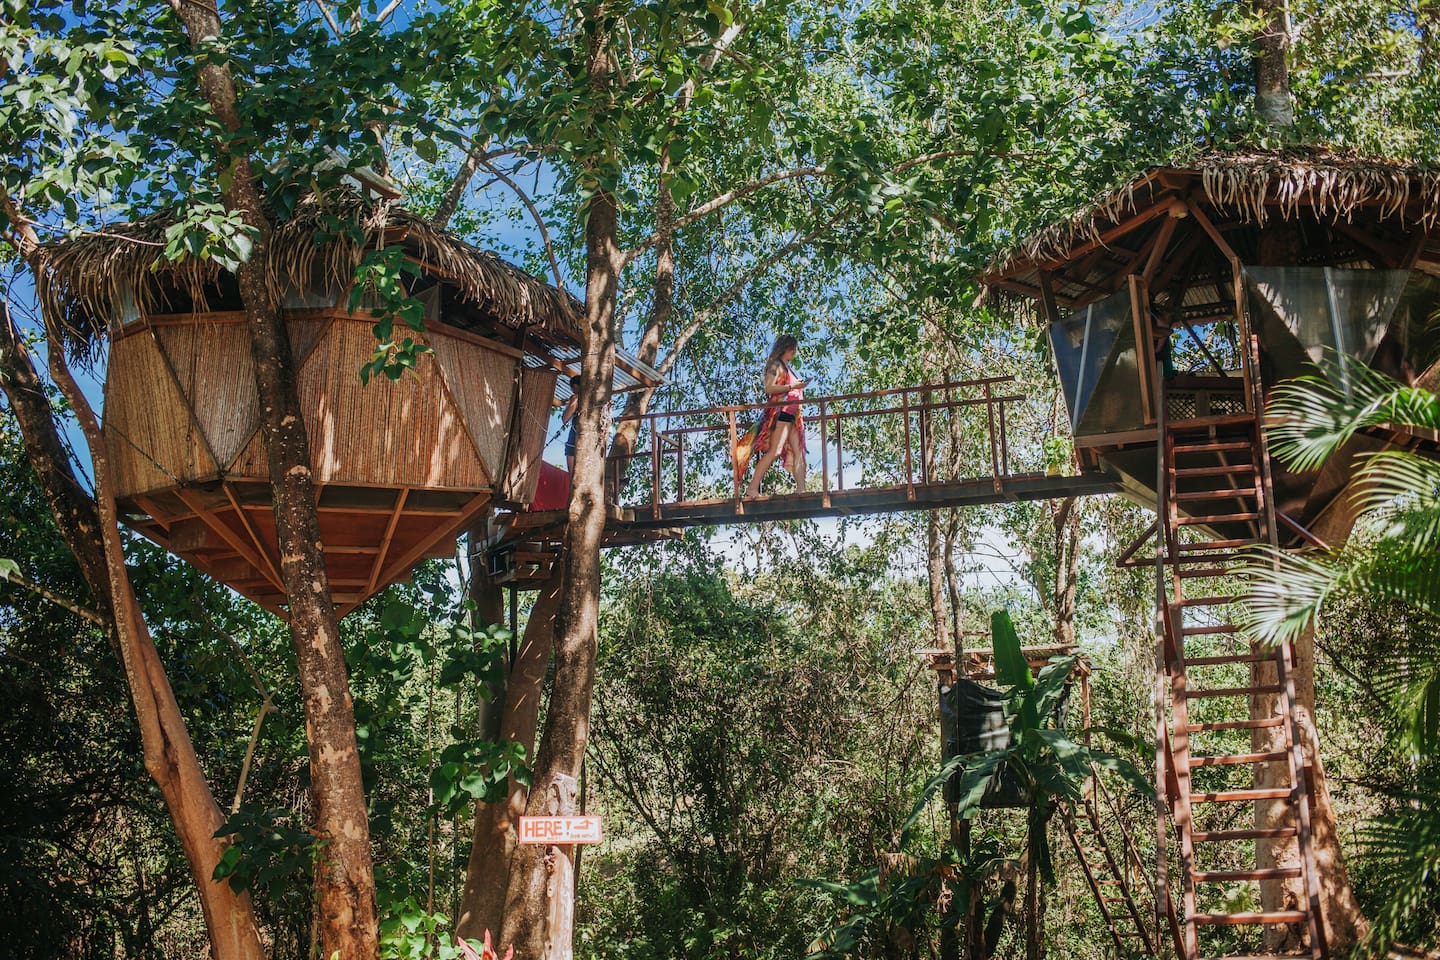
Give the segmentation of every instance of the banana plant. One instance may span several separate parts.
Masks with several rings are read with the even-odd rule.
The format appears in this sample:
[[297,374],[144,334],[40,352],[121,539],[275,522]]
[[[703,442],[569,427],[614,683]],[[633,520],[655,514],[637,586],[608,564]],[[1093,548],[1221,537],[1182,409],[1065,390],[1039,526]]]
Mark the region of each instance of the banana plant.
[[1143,794],[1153,797],[1153,786],[1129,760],[1070,738],[1065,728],[1063,706],[1079,657],[1054,657],[1037,675],[1033,674],[1008,611],[1000,610],[992,614],[992,643],[996,680],[1005,693],[1004,714],[1009,732],[1008,745],[984,753],[952,758],[945,766],[959,772],[960,782],[956,791],[957,817],[969,820],[976,816],[987,793],[1001,788],[1024,799],[1027,807],[1028,881],[1025,905],[1027,956],[1034,958],[1041,955],[1039,923],[1040,886],[1055,880],[1053,859],[1046,825],[1059,802],[1081,802],[1083,786],[1096,768],[1113,771]]

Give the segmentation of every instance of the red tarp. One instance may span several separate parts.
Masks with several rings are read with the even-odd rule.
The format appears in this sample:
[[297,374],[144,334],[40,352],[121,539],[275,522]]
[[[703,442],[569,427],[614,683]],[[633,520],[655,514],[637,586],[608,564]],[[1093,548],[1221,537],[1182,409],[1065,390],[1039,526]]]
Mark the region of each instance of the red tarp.
[[526,508],[527,512],[536,512],[567,509],[570,490],[570,476],[564,469],[542,461],[540,468],[540,475],[533,502]]

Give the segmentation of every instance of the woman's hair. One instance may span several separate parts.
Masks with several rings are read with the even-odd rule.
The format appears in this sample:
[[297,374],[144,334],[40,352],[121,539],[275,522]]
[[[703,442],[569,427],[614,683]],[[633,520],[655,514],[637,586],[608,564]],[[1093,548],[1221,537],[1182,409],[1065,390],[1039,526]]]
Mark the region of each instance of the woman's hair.
[[784,354],[790,350],[799,348],[796,336],[785,334],[778,337],[773,345],[766,362],[767,370],[770,365],[781,361]]

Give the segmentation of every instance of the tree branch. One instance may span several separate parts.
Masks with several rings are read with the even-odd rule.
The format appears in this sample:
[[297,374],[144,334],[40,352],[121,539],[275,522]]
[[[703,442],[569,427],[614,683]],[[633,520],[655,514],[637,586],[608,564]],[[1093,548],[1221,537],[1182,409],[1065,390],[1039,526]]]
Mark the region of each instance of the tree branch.
[[732,302],[758,277],[798,250],[806,247],[841,218],[842,214],[838,214],[824,224],[804,235],[797,236],[756,263],[709,304],[694,313],[691,320],[677,336],[671,349],[656,368],[663,375],[668,375],[683,349],[704,324]]
[[512,190],[526,207],[540,232],[556,286],[563,295],[562,302],[568,304],[570,296],[561,276],[552,241],[547,228],[536,206],[521,187],[512,179],[493,165],[488,158],[482,156],[477,159],[480,165],[485,167],[489,172]]
[[[825,167],[811,166],[783,171],[762,178],[717,196],[674,220],[670,232],[678,231],[736,200],[746,197],[774,184],[796,179],[826,177],[832,175]],[[627,264],[662,240],[665,234],[658,230],[622,255],[622,265]]]
[[103,627],[109,628],[109,618],[94,610],[85,607],[25,577],[17,572],[0,569],[0,582],[13,583],[70,612]]

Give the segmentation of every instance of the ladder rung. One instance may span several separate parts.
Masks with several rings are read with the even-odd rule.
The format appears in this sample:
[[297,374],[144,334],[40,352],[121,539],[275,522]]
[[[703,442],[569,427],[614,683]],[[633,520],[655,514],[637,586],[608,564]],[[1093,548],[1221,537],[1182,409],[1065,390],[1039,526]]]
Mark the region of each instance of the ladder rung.
[[1189,418],[1171,421],[1167,424],[1172,433],[1180,434],[1229,426],[1249,426],[1254,424],[1256,419],[1252,413],[1226,414]]
[[1301,876],[1301,869],[1297,866],[1259,869],[1252,870],[1198,871],[1191,874],[1191,879],[1198,883],[1217,883],[1226,882],[1271,880],[1297,878]]
[[1276,751],[1234,755],[1190,757],[1189,764],[1193,767],[1204,767],[1238,765],[1286,760],[1288,753],[1284,751]]
[[[1223,567],[1215,567],[1187,568],[1180,566],[1178,575],[1183,578],[1207,578],[1231,575],[1236,573],[1235,569]],[[1191,559],[1195,560],[1213,559],[1201,557]]]
[[1186,608],[1193,607],[1219,605],[1232,603],[1244,600],[1245,596],[1230,595],[1232,596],[1210,596],[1190,598],[1185,598],[1179,601],[1179,605]]
[[1183,543],[1179,545],[1179,550],[1183,553],[1193,553],[1201,551],[1225,549],[1258,545],[1260,541],[1252,538],[1209,541],[1204,541],[1193,543]]
[[1199,635],[1222,634],[1233,634],[1239,632],[1239,628],[1232,624],[1218,624],[1208,626],[1184,627],[1181,631],[1182,635],[1187,637]]
[[1177,502],[1182,502],[1216,500],[1250,498],[1254,499],[1258,495],[1255,487],[1244,487],[1242,488],[1228,488],[1216,490],[1185,491],[1174,494],[1171,499]]
[[1296,837],[1298,832],[1294,826],[1285,828],[1243,829],[1208,831],[1196,831],[1191,834],[1192,843],[1238,841],[1262,839],[1286,839]]
[[1172,449],[1177,453],[1189,453],[1235,451],[1246,451],[1252,449],[1252,444],[1250,440],[1228,441],[1221,441],[1217,440],[1197,443],[1175,443]]
[[1187,690],[1184,695],[1190,698],[1220,697],[1280,693],[1284,689],[1277,685],[1267,685],[1252,687],[1235,687]]
[[1239,654],[1231,656],[1212,656],[1189,658],[1184,658],[1185,667],[1250,663],[1261,663],[1274,661],[1278,655],[1278,647],[1273,652],[1261,654]]
[[1281,726],[1286,718],[1280,717],[1264,718],[1191,724],[1186,727],[1188,733],[1244,729],[1257,729]]
[[1279,924],[1288,924],[1305,922],[1306,912],[1296,911],[1253,912],[1237,913],[1216,913],[1196,914],[1190,918],[1194,923],[1205,925]]
[[1253,463],[1200,467],[1177,467],[1172,471],[1176,477],[1187,476],[1214,476],[1233,475],[1246,472],[1255,473],[1255,467]]
[[1224,514],[1177,518],[1177,524],[1181,526],[1192,525],[1206,525],[1254,520],[1260,517],[1260,512],[1249,511],[1230,514]]
[[1232,802],[1249,802],[1268,799],[1286,799],[1292,795],[1293,787],[1279,787],[1277,788],[1259,788],[1193,793],[1189,794],[1191,802],[1211,802],[1215,803]]

